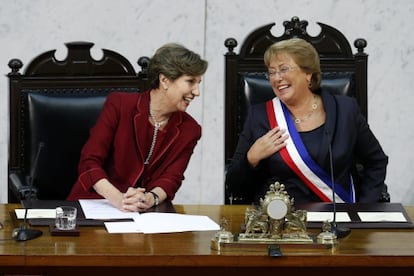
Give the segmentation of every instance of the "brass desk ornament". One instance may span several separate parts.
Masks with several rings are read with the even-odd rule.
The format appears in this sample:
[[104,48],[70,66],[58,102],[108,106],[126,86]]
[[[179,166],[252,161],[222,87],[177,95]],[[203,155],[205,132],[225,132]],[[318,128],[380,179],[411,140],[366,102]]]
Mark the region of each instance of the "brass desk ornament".
[[337,241],[337,237],[332,228],[332,223],[328,221],[325,221],[322,226],[322,231],[317,237],[317,239],[318,243],[325,244],[335,244]]
[[319,234],[317,238],[310,237],[307,232],[307,210],[295,210],[294,203],[294,199],[289,196],[283,184],[276,182],[270,185],[264,199],[260,199],[260,206],[250,206],[246,208],[244,226],[244,232],[238,234],[233,236],[226,228],[226,220],[222,218],[221,228],[212,239],[211,244],[211,248],[217,250],[239,250],[245,248],[252,249],[256,244],[258,248],[263,248],[263,245],[278,244],[309,245],[331,245],[335,243],[336,239],[327,227],[323,228],[323,232]]
[[222,218],[220,222],[220,230],[217,232],[216,233],[214,237],[211,241],[211,248],[217,250],[221,251],[221,244],[226,243],[233,243],[234,241],[234,235],[229,231],[227,229],[228,224],[226,219],[224,218]]

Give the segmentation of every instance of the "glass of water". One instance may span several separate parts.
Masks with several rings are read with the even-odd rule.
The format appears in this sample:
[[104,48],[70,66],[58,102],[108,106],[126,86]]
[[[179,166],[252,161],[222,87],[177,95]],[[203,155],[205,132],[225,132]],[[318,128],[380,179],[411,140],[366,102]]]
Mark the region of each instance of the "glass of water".
[[55,223],[56,229],[61,230],[74,230],[76,227],[76,222],[77,210],[75,207],[69,206],[60,206],[56,208],[56,218]]

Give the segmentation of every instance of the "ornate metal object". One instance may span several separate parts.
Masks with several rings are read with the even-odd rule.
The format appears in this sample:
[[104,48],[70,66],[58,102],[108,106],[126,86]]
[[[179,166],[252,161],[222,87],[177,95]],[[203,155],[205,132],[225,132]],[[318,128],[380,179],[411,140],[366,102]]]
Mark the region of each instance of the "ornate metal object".
[[227,225],[226,220],[222,219],[221,224],[221,229],[216,234],[211,242],[211,248],[217,250],[233,249],[239,250],[247,246],[251,249],[250,245],[273,244],[312,244],[319,245],[334,244],[336,240],[326,225],[319,237],[310,237],[307,232],[307,210],[295,210],[294,203],[294,199],[289,196],[283,184],[276,182],[270,185],[268,190],[264,198],[260,199],[260,206],[250,206],[246,208],[244,224],[244,231],[235,236],[226,229]]
[[334,244],[337,242],[337,238],[336,234],[332,231],[332,226],[331,222],[327,221],[325,221],[322,226],[322,231],[317,237],[317,239],[318,243],[325,244]]
[[226,219],[224,218],[222,218],[220,222],[220,230],[216,233],[214,237],[211,241],[211,247],[216,250],[221,250],[221,244],[224,243],[233,243],[234,241],[234,236],[231,232],[227,230],[228,223]]
[[286,191],[284,185],[277,182],[270,186],[264,198],[260,200],[260,206],[254,206],[246,208],[245,219],[245,232],[238,235],[238,241],[269,242],[274,242],[313,243],[313,239],[308,236],[306,227],[307,219],[307,215],[306,210],[295,210],[294,205],[294,199],[291,199]]

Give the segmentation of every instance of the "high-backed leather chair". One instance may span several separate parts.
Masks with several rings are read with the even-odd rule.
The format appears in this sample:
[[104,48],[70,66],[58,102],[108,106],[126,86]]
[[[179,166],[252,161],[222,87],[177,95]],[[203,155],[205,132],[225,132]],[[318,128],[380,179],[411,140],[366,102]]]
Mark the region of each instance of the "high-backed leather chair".
[[[269,46],[275,42],[295,37],[304,39],[313,45],[319,54],[322,73],[322,81],[321,86],[326,90],[332,93],[355,97],[364,116],[368,119],[367,106],[367,68],[368,56],[364,51],[368,41],[359,37],[354,43],[356,50],[355,55],[346,37],[338,30],[328,25],[321,23],[317,23],[321,29],[319,35],[313,37],[307,33],[308,22],[293,16],[290,21],[284,21],[284,33],[280,36],[274,36],[271,31],[275,23],[265,25],[256,29],[249,34],[241,46],[238,54],[233,51],[238,46],[238,42],[233,38],[226,39],[224,43],[228,51],[225,55],[225,165],[228,166],[236,148],[239,135],[242,131],[249,107],[254,104],[272,99],[275,95],[266,76],[267,71],[263,59],[264,53]],[[225,182],[225,204],[249,204],[248,195],[235,194]],[[382,201],[389,201],[390,198],[385,185]]]
[[29,196],[41,199],[49,199],[58,200],[66,198],[77,178],[77,168],[81,149],[88,137],[90,128],[94,125],[107,95],[114,91],[124,91],[134,93],[142,91],[148,87],[146,73],[149,58],[143,56],[137,61],[142,70],[137,74],[129,61],[119,53],[103,48],[103,57],[99,60],[93,60],[90,51],[94,44],[89,42],[72,42],[66,44],[68,52],[66,59],[60,61],[55,58],[55,50],[48,51],[35,57],[25,68],[24,73],[19,73],[24,64],[18,59],[12,59],[8,64],[12,72],[8,73],[9,83],[10,120],[9,159],[9,202],[16,202]]

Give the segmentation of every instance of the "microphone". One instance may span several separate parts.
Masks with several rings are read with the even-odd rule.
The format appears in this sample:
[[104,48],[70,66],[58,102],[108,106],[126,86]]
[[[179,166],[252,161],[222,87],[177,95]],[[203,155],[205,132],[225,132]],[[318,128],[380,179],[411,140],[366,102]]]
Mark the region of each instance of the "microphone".
[[329,158],[330,172],[330,176],[332,184],[332,194],[333,214],[333,220],[331,224],[333,234],[334,233],[338,239],[339,238],[345,237],[350,234],[351,231],[350,228],[342,226],[338,226],[337,222],[336,221],[336,212],[337,214],[336,207],[336,196],[334,175],[333,166],[332,148],[330,140],[330,136],[329,131],[325,131],[328,137],[328,146]]
[[[20,228],[17,228],[13,230],[13,235],[12,233],[13,238],[17,241],[24,241],[33,239],[38,237],[42,235],[42,231],[37,229],[29,229],[27,226],[27,219],[28,209],[26,205],[25,207],[25,211],[23,223]],[[36,176],[38,168],[38,163],[40,154],[44,147],[44,143],[43,142],[39,142],[37,151],[33,164],[30,174],[28,178],[29,188],[29,196],[31,200],[32,196],[33,190],[32,192],[34,180]]]

